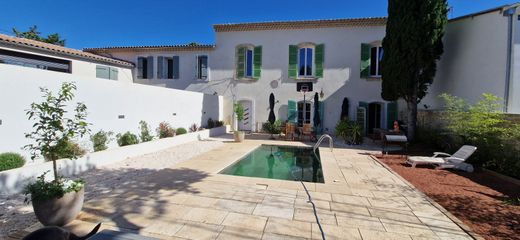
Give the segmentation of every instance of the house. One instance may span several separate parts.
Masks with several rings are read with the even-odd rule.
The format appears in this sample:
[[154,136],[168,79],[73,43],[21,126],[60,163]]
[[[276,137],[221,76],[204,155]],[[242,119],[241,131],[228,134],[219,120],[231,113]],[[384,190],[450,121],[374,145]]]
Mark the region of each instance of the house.
[[519,3],[495,8],[451,19],[447,25],[444,40],[444,52],[437,66],[436,76],[427,96],[423,100],[420,105],[421,108],[440,109],[443,104],[437,96],[442,93],[447,93],[464,98],[471,103],[475,102],[485,93],[490,93],[504,99],[504,112],[514,114],[520,114],[520,34]]
[[[10,59],[8,51],[53,58],[56,64],[60,63],[64,71],[74,74],[82,74],[111,79],[115,71],[117,80],[223,96],[233,103],[237,102],[245,106],[245,118],[238,126],[241,130],[258,131],[267,120],[269,112],[269,94],[274,93],[276,101],[274,111],[277,119],[299,123],[315,123],[319,116],[320,130],[331,133],[339,120],[344,99],[348,99],[350,118],[362,123],[365,133],[371,133],[374,128],[390,128],[394,120],[405,118],[406,105],[402,101],[394,102],[385,101],[380,97],[381,89],[380,61],[384,51],[380,46],[385,35],[386,17],[341,19],[220,24],[213,25],[217,40],[214,45],[200,44],[156,46],[135,46],[90,48],[80,51],[18,38],[0,35],[0,58]],[[444,52],[438,64],[437,74],[428,94],[418,106],[423,110],[441,109],[443,104],[437,96],[444,92],[465,98],[474,103],[484,93],[492,93],[504,99],[505,106],[504,111],[508,113],[520,113],[520,72],[515,71],[520,63],[520,28],[517,8],[520,4],[511,4],[452,19],[448,23],[444,40]],[[233,118],[232,107],[227,107],[225,118],[230,124]],[[43,65],[42,69],[53,70],[51,65]],[[17,64],[12,59],[3,62]],[[29,61],[26,65],[40,66]],[[318,94],[318,103],[313,99]]]
[[[314,122],[315,106],[319,106],[320,119],[325,132],[332,132],[340,117],[342,100],[347,97],[351,105],[349,114],[352,119],[358,118],[356,108],[361,105],[367,110],[360,119],[366,122],[368,132],[375,128],[388,128],[397,117],[397,103],[382,100],[380,96],[381,77],[379,71],[379,62],[382,52],[381,43],[385,33],[386,18],[359,18],[351,19],[225,24],[214,25],[216,36],[216,45],[147,46],[125,47],[91,48],[84,51],[100,55],[113,57],[135,63],[133,75],[136,82],[227,96],[235,102],[241,103],[245,108],[245,120],[238,124],[241,130],[260,131],[261,123],[267,121],[269,110],[269,96],[272,92],[276,98],[275,114],[278,119],[296,122],[300,125]],[[319,103],[314,102],[314,94],[319,95]]]
[[22,66],[56,72],[66,73],[75,76],[95,77],[123,82],[132,83],[132,69],[135,67],[133,63],[123,61],[69,48],[42,42],[0,34],[0,64],[5,64]]

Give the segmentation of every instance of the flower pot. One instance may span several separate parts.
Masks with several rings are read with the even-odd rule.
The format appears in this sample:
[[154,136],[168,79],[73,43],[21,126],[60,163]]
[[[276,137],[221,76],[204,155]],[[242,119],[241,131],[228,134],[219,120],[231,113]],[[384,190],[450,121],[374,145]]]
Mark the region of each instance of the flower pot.
[[235,131],[234,134],[234,138],[235,142],[240,142],[244,141],[245,137],[245,132],[241,131]]
[[61,198],[54,198],[42,201],[34,202],[32,203],[35,214],[38,220],[45,226],[63,226],[75,219],[81,210],[83,205],[84,199],[84,186],[80,191],[76,192],[74,191],[67,193]]

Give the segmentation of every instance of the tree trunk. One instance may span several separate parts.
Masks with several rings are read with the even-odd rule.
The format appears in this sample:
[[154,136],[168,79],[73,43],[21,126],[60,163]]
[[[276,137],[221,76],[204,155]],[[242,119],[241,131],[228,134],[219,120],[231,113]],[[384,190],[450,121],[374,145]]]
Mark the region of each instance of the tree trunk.
[[53,166],[54,180],[57,181],[58,179],[58,175],[57,164],[55,159],[53,159],[52,162],[53,162]]
[[407,119],[408,120],[407,127],[407,135],[408,141],[413,141],[415,136],[417,121],[417,102],[416,98],[411,99],[413,100],[407,101],[408,114]]

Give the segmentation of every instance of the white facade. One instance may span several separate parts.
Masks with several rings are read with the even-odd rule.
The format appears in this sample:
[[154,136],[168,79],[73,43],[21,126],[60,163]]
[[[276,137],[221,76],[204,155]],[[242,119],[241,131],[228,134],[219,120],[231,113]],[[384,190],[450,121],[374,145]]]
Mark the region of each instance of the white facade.
[[[380,103],[381,107],[379,123],[379,127],[386,128],[386,103],[380,96],[381,82],[380,78],[360,78],[360,65],[361,43],[369,43],[380,44],[385,34],[385,26],[379,26],[364,26],[336,27],[290,30],[217,32],[215,49],[207,52],[193,51],[166,51],[156,50],[144,52],[139,49],[103,49],[113,57],[131,62],[135,62],[138,56],[154,56],[154,62],[160,56],[180,56],[180,79],[156,79],[156,73],[153,79],[134,79],[134,82],[221,95],[243,104],[249,112],[249,126],[240,125],[242,129],[256,131],[260,130],[261,123],[267,121],[269,110],[269,94],[274,93],[277,102],[274,111],[277,119],[286,120],[289,99],[300,103],[304,98],[303,93],[296,90],[297,82],[313,82],[313,92],[306,93],[306,100],[311,103],[310,118],[312,124],[314,116],[314,109],[313,99],[315,93],[323,93],[321,100],[324,104],[324,117],[322,121],[325,132],[333,133],[335,127],[340,117],[343,98],[347,97],[350,102],[349,114],[351,119],[355,119],[356,109],[360,101],[371,103]],[[307,44],[324,44],[324,70],[323,77],[315,79],[293,79],[288,76],[289,56],[289,45]],[[236,48],[243,45],[262,46],[262,65],[260,78],[245,80],[236,78]],[[209,54],[209,81],[203,81],[195,79],[195,57],[200,54]],[[227,117],[233,113],[227,112]]]

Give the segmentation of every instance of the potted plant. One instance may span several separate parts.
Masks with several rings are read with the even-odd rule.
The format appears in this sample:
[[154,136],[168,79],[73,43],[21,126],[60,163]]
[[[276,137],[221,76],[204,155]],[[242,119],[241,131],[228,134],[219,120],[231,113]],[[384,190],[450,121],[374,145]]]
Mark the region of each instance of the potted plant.
[[[235,115],[238,123],[244,119],[244,111],[245,111],[243,107],[240,103],[236,103],[234,107]],[[236,142],[240,142],[244,141],[245,136],[245,132],[241,131],[240,130],[238,126],[237,125],[237,130],[234,131],[234,139]]]
[[[82,103],[77,103],[72,116],[66,116],[67,103],[73,99],[76,88],[75,83],[62,83],[60,90],[56,96],[46,88],[40,88],[43,95],[44,101],[40,103],[32,103],[29,110],[25,111],[29,120],[35,121],[33,132],[25,134],[26,138],[34,140],[34,143],[25,146],[24,148],[30,151],[32,160],[41,156],[47,161],[53,161],[53,173],[54,179],[49,181],[45,179],[46,172],[39,176],[35,182],[30,183],[25,187],[26,203],[32,202],[33,208],[37,218],[43,225],[50,226],[62,226],[73,220],[80,211],[83,205],[84,195],[84,183],[82,179],[72,180],[67,180],[63,176],[59,175],[56,162],[68,148],[70,144],[75,137],[82,137],[89,132],[88,124],[85,120],[87,115],[87,107]],[[75,158],[78,156],[72,155],[71,158]]]

